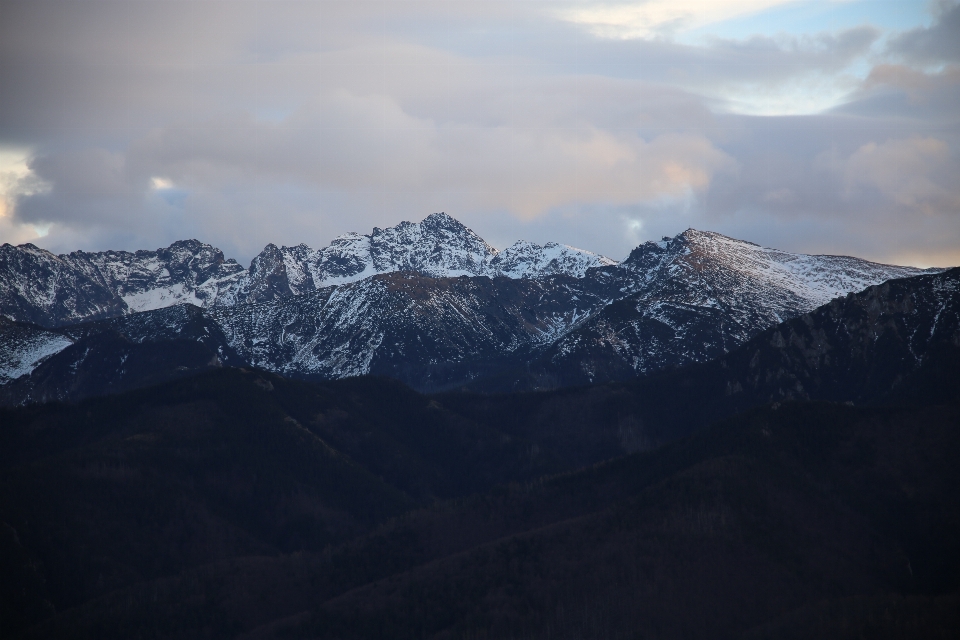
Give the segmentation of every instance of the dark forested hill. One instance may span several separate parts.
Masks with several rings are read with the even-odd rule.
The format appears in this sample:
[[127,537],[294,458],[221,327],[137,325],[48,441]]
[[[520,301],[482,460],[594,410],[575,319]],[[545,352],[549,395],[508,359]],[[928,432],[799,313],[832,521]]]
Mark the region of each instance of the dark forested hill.
[[[881,284],[763,332],[724,358],[631,382],[505,395],[465,393],[424,396],[394,381],[369,377],[319,383],[292,381],[261,371],[222,367],[153,386],[71,404],[33,405],[0,413],[0,633],[33,637],[304,637],[352,638],[797,637],[952,637],[957,634],[960,581],[960,327],[956,291],[960,270]],[[202,315],[173,328],[206,336]],[[112,333],[99,325],[66,350]]]
[[[317,392],[313,406],[259,374],[212,373],[190,390],[187,380],[166,388],[168,399],[149,408],[152,419],[111,420],[95,402],[81,405],[87,429],[51,408],[26,420],[30,433],[19,432],[17,460],[4,460],[2,513],[4,518],[5,620],[34,625],[30,635],[45,637],[278,637],[383,638],[444,637],[737,637],[748,632],[772,638],[802,629],[821,638],[878,628],[900,630],[889,637],[948,637],[957,631],[960,577],[960,476],[954,463],[960,452],[960,405],[859,407],[793,401],[749,411],[672,444],[577,471],[532,481],[530,443],[452,418],[430,421],[434,407],[400,391],[369,412],[362,401],[369,387]],[[485,483],[512,477],[525,480],[483,492]],[[293,417],[319,408],[312,424]],[[392,427],[381,411],[386,406],[395,417]]]

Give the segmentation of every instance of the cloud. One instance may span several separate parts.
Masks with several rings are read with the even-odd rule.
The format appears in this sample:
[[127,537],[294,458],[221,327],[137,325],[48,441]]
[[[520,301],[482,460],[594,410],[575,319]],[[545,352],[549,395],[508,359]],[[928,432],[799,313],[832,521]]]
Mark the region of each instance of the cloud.
[[777,5],[786,4],[788,0],[716,0],[706,3],[699,0],[647,0],[642,2],[609,2],[581,3],[557,12],[561,19],[585,27],[591,33],[599,37],[624,40],[657,37],[677,31],[691,29],[768,9]]
[[958,63],[960,59],[960,4],[949,0],[941,0],[934,4],[936,19],[932,26],[913,29],[892,38],[888,45],[888,52],[897,56],[908,62],[921,65],[934,65]]
[[368,204],[382,194],[438,194],[467,211],[508,211],[525,220],[540,217],[554,209],[591,202],[617,205],[686,199],[707,188],[716,173],[735,170],[736,163],[701,134],[665,132],[649,140],[630,129],[605,130],[594,126],[466,126],[456,123],[442,124],[409,115],[393,100],[383,96],[359,96],[340,91],[300,109],[279,124],[241,115],[157,130],[134,142],[125,154],[97,149],[39,156],[29,166],[38,177],[52,185],[48,192],[20,197],[16,215],[23,221],[128,225],[136,222],[151,193],[176,187],[187,192],[220,191],[250,195],[281,192],[291,185],[317,192],[353,193]]
[[932,27],[896,34],[872,26],[790,35],[767,31],[741,39],[703,38],[695,45],[669,39],[673,31],[752,12],[757,25],[770,2],[641,2],[635,3],[354,0],[350,2],[257,1],[223,2],[0,0],[0,146],[28,149],[30,159],[5,189],[0,240],[18,240],[48,229],[40,243],[57,250],[154,247],[188,235],[212,242],[239,259],[248,259],[268,242],[322,246],[340,232],[387,225],[446,209],[501,246],[521,236],[534,241],[558,240],[622,258],[637,241],[698,226],[789,249],[859,253],[878,259],[927,253],[945,256],[960,240],[954,207],[960,72],[950,59],[956,7],[945,4]]
[[861,147],[847,159],[842,168],[845,186],[844,196],[850,198],[861,195],[866,191],[873,191],[910,212],[921,212],[927,215],[946,214],[957,215],[960,211],[960,187],[955,183],[960,171],[960,164],[951,158],[949,147],[944,141],[929,137],[888,140],[880,144],[872,142]]
[[30,171],[28,164],[30,154],[29,149],[5,147],[0,147],[0,241],[18,244],[35,240],[46,236],[49,231],[49,225],[43,224],[34,225],[18,219],[14,216],[17,199],[22,196],[42,193],[50,187]]
[[28,164],[32,176],[47,185],[46,189],[33,193],[20,193],[16,198],[15,213],[18,220],[31,223],[64,223],[71,226],[80,223],[124,225],[126,216],[135,209],[143,189],[132,183],[125,171],[124,154],[95,148],[34,157]]

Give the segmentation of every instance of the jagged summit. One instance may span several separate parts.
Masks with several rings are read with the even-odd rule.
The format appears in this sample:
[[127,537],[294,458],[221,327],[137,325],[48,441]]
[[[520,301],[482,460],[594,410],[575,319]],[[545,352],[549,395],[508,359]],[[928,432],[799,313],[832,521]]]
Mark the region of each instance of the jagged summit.
[[589,267],[614,265],[614,261],[590,252],[555,243],[544,245],[521,241],[499,252],[472,230],[448,214],[442,212],[429,215],[420,222],[404,221],[393,227],[383,228],[375,227],[370,234],[346,233],[336,237],[326,248],[315,250],[303,244],[292,247],[270,245],[255,258],[246,278],[238,282],[233,292],[218,299],[218,305],[231,305],[240,302],[259,302],[289,295],[301,295],[327,286],[351,283],[382,273],[408,271],[431,277],[486,276],[494,277],[527,278],[561,274],[582,278]]
[[11,319],[32,322],[45,326],[55,326],[116,316],[125,313],[161,308],[185,302],[209,307],[247,271],[234,260],[226,260],[220,250],[196,240],[181,240],[158,250],[86,252],[77,251],[59,256],[30,244],[17,247],[6,244],[0,246],[0,313]]
[[238,283],[233,293],[222,298],[218,303],[230,305],[239,302],[259,302],[284,296],[304,294],[327,286],[354,282],[378,273],[410,271],[433,277],[454,277],[462,275],[481,275],[487,262],[497,251],[466,226],[445,213],[434,213],[417,223],[406,221],[384,229],[375,226],[370,234],[346,233],[335,238],[328,247],[316,250],[302,244],[292,247],[269,245],[254,260],[246,277]]
[[496,250],[466,226],[445,213],[434,213],[419,223],[403,222],[394,227],[381,230],[375,228],[370,237],[370,254],[373,265],[377,272],[408,270],[438,277],[480,274],[486,261],[496,254]]
[[78,251],[58,256],[30,244],[0,247],[0,313],[12,319],[54,326],[189,303],[205,308],[259,302],[308,293],[329,286],[355,282],[380,273],[408,271],[431,277],[479,276],[529,278],[561,274],[581,278],[590,267],[612,265],[616,262],[590,252],[551,242],[543,246],[522,241],[500,252],[455,218],[443,212],[431,214],[419,222],[405,221],[388,228],[375,227],[370,234],[348,233],[336,237],[329,246],[318,250],[302,244],[291,247],[268,244],[246,270],[217,248],[195,239],[180,240],[157,250],[87,252]]

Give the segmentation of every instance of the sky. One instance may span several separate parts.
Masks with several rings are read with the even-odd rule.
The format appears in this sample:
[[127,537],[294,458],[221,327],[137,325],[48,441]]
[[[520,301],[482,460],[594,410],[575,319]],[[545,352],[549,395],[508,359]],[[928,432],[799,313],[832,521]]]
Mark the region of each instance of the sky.
[[32,243],[55,252],[152,249],[194,237],[247,264],[266,244],[324,246],[341,233],[390,226],[445,210],[501,250],[516,240],[558,241],[622,260],[635,245],[694,227],[789,251],[853,255],[882,262],[928,266],[960,265],[960,7],[954,0],[648,0],[603,2],[570,0],[0,0],[0,242]]

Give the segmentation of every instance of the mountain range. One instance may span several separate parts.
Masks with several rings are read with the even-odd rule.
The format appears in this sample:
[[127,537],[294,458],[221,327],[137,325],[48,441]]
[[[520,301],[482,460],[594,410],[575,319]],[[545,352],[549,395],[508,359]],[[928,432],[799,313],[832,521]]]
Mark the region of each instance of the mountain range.
[[[460,387],[491,391],[549,388],[623,379],[720,357],[770,326],[813,310],[837,297],[884,281],[925,273],[917,268],[882,265],[850,257],[801,255],[769,249],[713,233],[690,229],[674,237],[641,244],[622,263],[566,245],[519,242],[499,252],[449,215],[435,213],[420,222],[339,237],[325,249],[267,246],[246,269],[209,245],[190,239],[156,251],[50,254],[31,245],[0,247],[0,312],[9,320],[0,325],[0,394],[9,402],[66,399],[137,386],[148,368],[150,381],[225,363],[239,363],[303,379],[327,379],[369,374],[391,376],[425,392]],[[196,343],[167,351],[155,347],[144,369],[117,365],[154,344],[172,340]]]
[[544,245],[521,241],[499,252],[466,227],[442,212],[416,223],[405,222],[388,229],[375,228],[370,235],[350,233],[337,237],[328,247],[316,251],[303,244],[291,248],[268,244],[246,270],[213,246],[194,240],[179,241],[164,249],[136,251],[75,252],[58,256],[29,244],[0,246],[0,314],[12,319],[53,327],[187,303],[206,308],[269,300],[308,293],[328,286],[358,281],[375,274],[408,271],[431,277],[479,276],[525,278],[559,273],[581,277],[589,267],[614,265],[616,261],[555,242]]
[[[267,248],[248,270],[191,240],[154,252],[51,256],[31,247],[5,248],[6,311],[0,329],[0,637],[39,638],[653,638],[956,637],[960,624],[960,268],[924,271],[841,257],[789,254],[695,229],[638,247],[620,264],[562,248],[569,260],[546,260],[550,246],[528,251],[527,265],[485,274],[498,256],[446,215],[354,238],[365,261],[338,272],[293,267],[320,264],[334,252]],[[372,261],[376,237],[400,240],[387,261]],[[106,263],[144,276],[110,279],[97,269]],[[424,228],[446,244],[435,253],[423,247]],[[43,298],[29,274],[53,273]],[[182,304],[164,293],[190,290],[195,300]],[[160,305],[133,311],[126,299]]]

